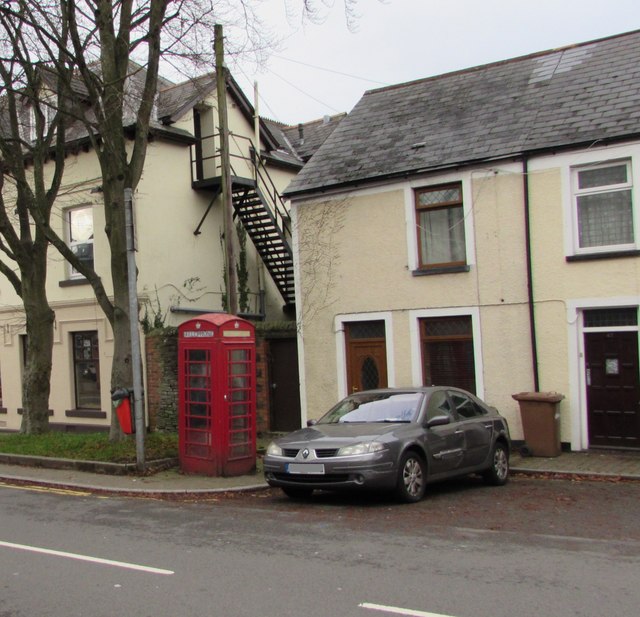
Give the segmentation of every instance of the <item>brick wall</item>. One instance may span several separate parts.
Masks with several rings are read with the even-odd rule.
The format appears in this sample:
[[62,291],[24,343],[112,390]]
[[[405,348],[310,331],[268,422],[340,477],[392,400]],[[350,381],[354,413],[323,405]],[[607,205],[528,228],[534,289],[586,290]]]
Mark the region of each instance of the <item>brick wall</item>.
[[258,332],[256,335],[256,429],[258,433],[268,432],[270,429],[269,368],[268,359],[268,341],[261,337]]
[[[146,389],[145,394],[148,408],[150,430],[169,431],[177,431],[178,396],[177,383],[177,366],[178,362],[177,343],[177,329],[157,330],[147,334],[145,341],[146,373]],[[270,413],[269,338],[274,332],[273,328],[263,333],[259,328],[256,332],[256,431],[261,433],[270,431]]]
[[177,329],[167,329],[165,330],[157,330],[147,335],[145,340],[146,372],[147,381],[145,394],[148,408],[150,430],[177,432],[177,400],[178,396],[177,381],[177,365],[178,361],[177,348]]

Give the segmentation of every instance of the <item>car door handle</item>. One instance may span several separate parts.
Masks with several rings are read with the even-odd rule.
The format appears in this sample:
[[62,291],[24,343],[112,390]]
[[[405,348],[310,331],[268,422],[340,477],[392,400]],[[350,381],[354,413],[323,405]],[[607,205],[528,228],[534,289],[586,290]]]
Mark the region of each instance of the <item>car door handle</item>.
[[485,427],[486,428],[490,430],[493,428],[493,424],[491,423],[489,423],[484,425]]
[[460,429],[459,429],[454,432],[455,435],[462,434],[464,433],[464,430]]

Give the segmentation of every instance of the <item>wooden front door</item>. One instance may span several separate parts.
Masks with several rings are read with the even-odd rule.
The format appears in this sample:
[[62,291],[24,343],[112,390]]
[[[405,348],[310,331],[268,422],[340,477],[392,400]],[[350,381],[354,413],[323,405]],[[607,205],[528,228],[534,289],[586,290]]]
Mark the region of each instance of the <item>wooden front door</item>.
[[594,332],[585,334],[586,381],[589,442],[591,446],[623,448],[640,448],[640,386],[638,356],[638,332]]
[[384,322],[374,321],[376,322],[355,322],[345,325],[347,361],[347,379],[348,393],[387,387],[388,383],[387,378],[386,345],[384,330]]

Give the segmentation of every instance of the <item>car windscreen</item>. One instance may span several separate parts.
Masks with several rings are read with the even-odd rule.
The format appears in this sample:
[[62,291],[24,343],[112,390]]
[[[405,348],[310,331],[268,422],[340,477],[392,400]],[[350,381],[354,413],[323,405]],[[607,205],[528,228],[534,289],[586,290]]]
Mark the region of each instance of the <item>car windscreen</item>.
[[380,393],[372,394],[362,393],[345,399],[339,403],[319,420],[318,424],[348,423],[355,422],[410,422],[415,420],[419,411],[422,393]]

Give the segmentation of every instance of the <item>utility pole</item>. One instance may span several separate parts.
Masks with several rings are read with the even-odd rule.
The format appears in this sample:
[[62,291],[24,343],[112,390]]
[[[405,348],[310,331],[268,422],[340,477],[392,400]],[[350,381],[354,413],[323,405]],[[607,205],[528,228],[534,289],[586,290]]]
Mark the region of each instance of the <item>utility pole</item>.
[[127,261],[130,333],[131,345],[131,356],[133,380],[133,404],[136,440],[136,455],[137,467],[139,471],[144,471],[145,465],[145,452],[144,448],[145,426],[144,412],[142,402],[142,367],[138,320],[137,271],[135,257],[135,241],[133,211],[133,194],[131,188],[126,188],[124,191]]
[[227,302],[227,312],[235,315],[238,311],[237,282],[235,247],[235,231],[233,225],[233,212],[228,123],[226,99],[226,67],[224,63],[224,42],[222,25],[216,24],[214,28],[215,37],[214,42],[218,113],[220,136],[221,174],[223,208],[224,230],[225,263]]
[[254,149],[255,163],[255,176],[256,184],[258,181],[258,174],[261,161],[261,144],[260,127],[258,83],[256,80],[254,83],[254,123],[255,145]]

